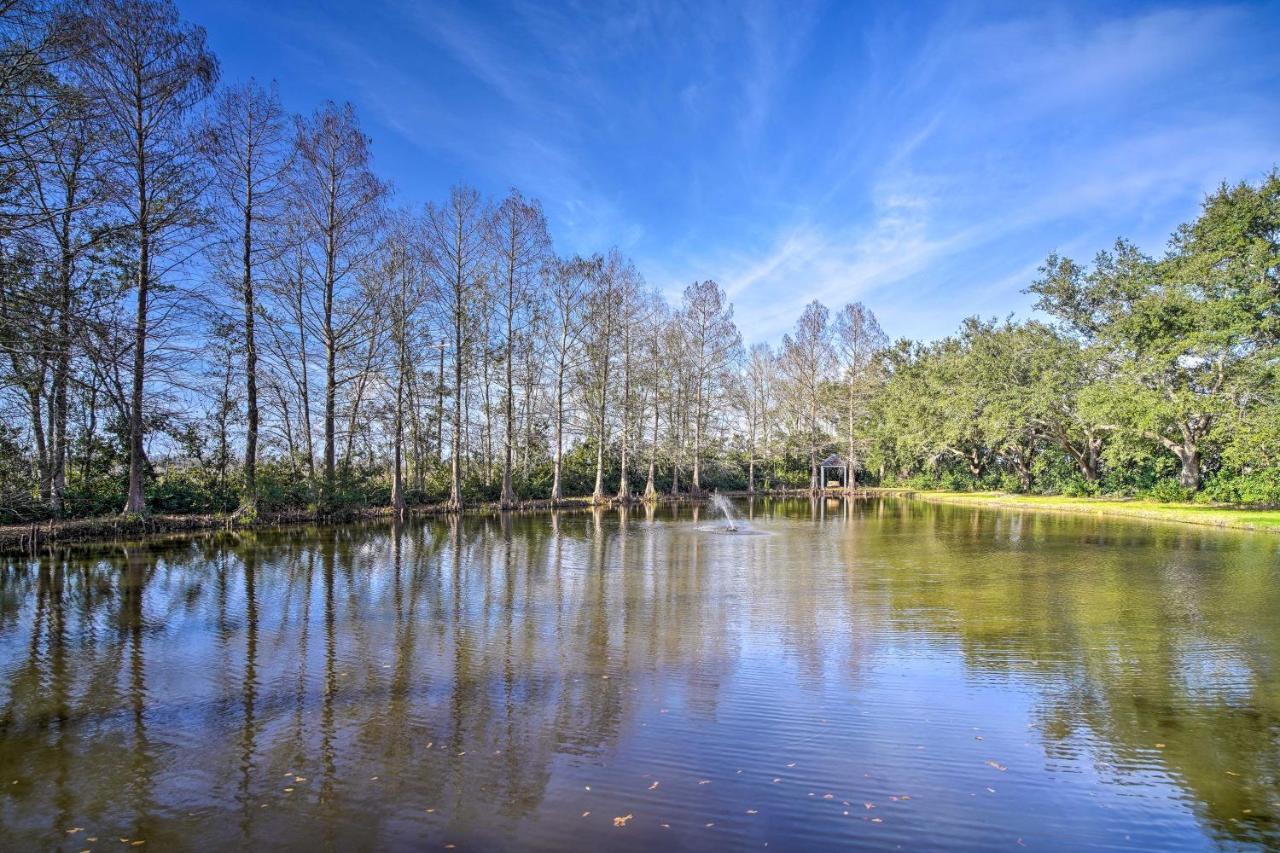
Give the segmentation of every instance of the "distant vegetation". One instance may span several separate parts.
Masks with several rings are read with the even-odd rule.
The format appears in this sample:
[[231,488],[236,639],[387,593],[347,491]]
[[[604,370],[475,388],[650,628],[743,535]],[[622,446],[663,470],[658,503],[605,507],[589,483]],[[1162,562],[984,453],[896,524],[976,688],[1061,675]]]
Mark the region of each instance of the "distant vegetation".
[[695,282],[670,306],[616,249],[583,258],[556,254],[540,204],[517,191],[493,201],[462,185],[421,210],[399,206],[372,167],[371,146],[351,106],[326,103],[309,116],[288,116],[271,87],[251,81],[223,85],[202,29],[184,21],[167,0],[100,0],[52,5],[33,0],[0,5],[0,171],[0,521],[154,511],[223,513],[499,501],[589,494],[597,498],[817,485],[817,461],[835,450],[853,462],[860,483],[1280,504],[1280,175],[1219,189],[1196,221],[1177,229],[1164,258],[1148,258],[1124,241],[1086,267],[1054,255],[1031,287],[1048,323],[967,319],[956,336],[932,343],[890,342],[866,306],[810,304],[779,346],[743,346],[725,291],[713,281]]

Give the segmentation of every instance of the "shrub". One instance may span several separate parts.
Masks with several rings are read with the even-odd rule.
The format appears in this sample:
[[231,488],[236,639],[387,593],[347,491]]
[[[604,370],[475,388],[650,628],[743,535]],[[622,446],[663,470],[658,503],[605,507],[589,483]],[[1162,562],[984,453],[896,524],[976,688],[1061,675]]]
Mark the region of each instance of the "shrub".
[[1206,500],[1225,503],[1268,505],[1280,505],[1280,469],[1273,468],[1241,474],[1236,474],[1224,471],[1219,472],[1206,481],[1202,494]]
[[1161,479],[1140,494],[1144,498],[1164,503],[1185,502],[1191,500],[1194,494],[1192,490],[1183,487],[1174,479]]

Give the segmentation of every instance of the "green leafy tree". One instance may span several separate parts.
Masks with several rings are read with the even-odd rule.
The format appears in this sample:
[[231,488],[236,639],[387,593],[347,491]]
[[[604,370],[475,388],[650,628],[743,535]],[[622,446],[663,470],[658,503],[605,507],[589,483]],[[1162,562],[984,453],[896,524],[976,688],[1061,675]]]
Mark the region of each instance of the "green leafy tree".
[[1037,307],[1053,315],[1082,340],[1103,348],[1113,374],[1107,381],[1095,383],[1082,393],[1082,405],[1115,429],[1154,442],[1175,456],[1180,463],[1179,484],[1188,490],[1201,487],[1205,454],[1217,423],[1226,416],[1260,405],[1259,381],[1273,366],[1280,322],[1277,235],[1280,231],[1280,176],[1273,172],[1261,185],[1223,186],[1206,200],[1200,218],[1177,229],[1165,259],[1155,260],[1121,239],[1112,251],[1099,253],[1090,269],[1051,254],[1031,291],[1039,296]]

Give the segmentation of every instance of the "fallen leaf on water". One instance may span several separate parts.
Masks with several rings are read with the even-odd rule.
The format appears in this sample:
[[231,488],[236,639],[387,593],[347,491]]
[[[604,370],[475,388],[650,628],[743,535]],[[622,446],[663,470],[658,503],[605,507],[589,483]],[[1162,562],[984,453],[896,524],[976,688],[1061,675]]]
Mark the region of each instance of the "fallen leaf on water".
[[286,787],[283,789],[285,793],[290,793],[294,791],[294,787]]
[[628,813],[627,815],[613,818],[613,825],[616,827],[623,827],[633,818],[633,814]]
[[1007,767],[994,760],[987,760],[985,764],[997,770],[1002,772],[1007,770]]
[[653,790],[659,787],[659,782],[655,780],[649,787],[648,790]]
[[1155,746],[1158,749],[1164,749],[1166,745],[1163,743],[1156,743]]
[[69,835],[78,833],[83,831],[83,827],[74,827],[64,831]]
[[293,780],[296,782],[303,782],[307,781],[305,777],[298,776]]
[[140,846],[145,844],[147,842],[144,840],[132,841],[131,846]]
[[1226,770],[1225,772],[1227,775],[1234,776],[1239,776],[1239,774],[1230,770]]

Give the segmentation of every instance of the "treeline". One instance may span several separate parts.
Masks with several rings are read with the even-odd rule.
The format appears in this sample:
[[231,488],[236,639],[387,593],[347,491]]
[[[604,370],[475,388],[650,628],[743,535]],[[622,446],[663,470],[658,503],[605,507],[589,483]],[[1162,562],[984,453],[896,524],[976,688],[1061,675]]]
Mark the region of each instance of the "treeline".
[[1201,499],[1280,505],[1280,175],[1274,171],[1258,184],[1225,185],[1206,199],[1199,217],[1175,230],[1165,256],[1153,259],[1122,239],[1087,266],[1051,254],[1030,290],[1053,323],[966,321],[958,335],[930,344],[901,343],[883,356],[884,385],[868,413],[868,430],[878,458],[901,481],[958,488],[989,487],[1079,495],[1105,493],[1143,494],[1162,499]]
[[859,304],[808,307],[778,347],[743,345],[725,292],[713,281],[695,282],[670,305],[616,249],[585,257],[556,253],[540,204],[515,190],[493,200],[464,185],[420,209],[399,204],[372,166],[371,145],[350,105],[322,104],[310,116],[287,115],[271,85],[222,82],[203,33],[163,0],[93,0],[62,5],[22,0],[0,5],[0,170],[0,521],[143,512],[242,512],[496,501],[590,495],[599,500],[726,489],[817,487],[820,460],[835,451],[852,462],[860,482],[1078,492],[1175,490],[1243,501],[1277,501],[1277,178],[1221,190],[1198,221],[1179,230],[1167,258],[1151,260],[1124,243],[1086,269],[1052,256],[1033,289],[1056,324],[968,321],[957,337],[930,344],[890,343],[872,313]]

